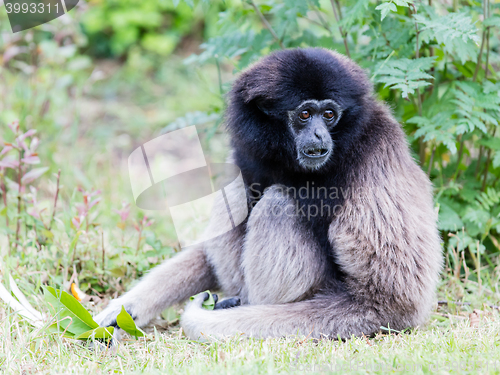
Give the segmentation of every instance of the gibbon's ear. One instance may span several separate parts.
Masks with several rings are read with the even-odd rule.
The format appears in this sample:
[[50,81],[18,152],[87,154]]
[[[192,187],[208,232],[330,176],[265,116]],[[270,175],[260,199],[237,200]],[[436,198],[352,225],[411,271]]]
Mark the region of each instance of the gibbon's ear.
[[272,104],[267,102],[261,98],[258,98],[254,100],[254,101],[259,110],[265,114],[269,116],[272,116],[273,114],[272,108]]

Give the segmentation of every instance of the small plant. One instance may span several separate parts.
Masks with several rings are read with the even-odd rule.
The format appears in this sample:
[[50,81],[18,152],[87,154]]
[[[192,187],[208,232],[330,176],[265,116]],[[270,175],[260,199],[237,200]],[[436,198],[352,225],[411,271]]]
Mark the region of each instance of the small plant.
[[[23,223],[24,213],[31,214],[31,216],[40,218],[40,212],[36,211],[36,205],[28,212],[25,211],[27,203],[36,201],[36,188],[31,185],[34,181],[43,175],[49,169],[48,167],[32,168],[32,166],[40,163],[40,159],[36,151],[39,144],[38,138],[33,137],[36,133],[36,129],[31,129],[25,132],[21,132],[19,122],[16,121],[8,125],[14,138],[13,142],[4,142],[4,146],[0,154],[0,174],[2,178],[1,184],[6,221],[7,233],[9,240],[9,248],[11,248],[11,239],[14,244],[16,249],[24,244],[20,241],[20,231]],[[15,217],[15,236],[13,240],[10,237],[9,225],[10,223],[8,206],[9,208],[8,197],[9,191],[15,195],[17,201]],[[14,180],[9,179],[6,174],[6,169],[12,169],[14,176]],[[27,192],[27,187],[31,194],[31,200]]]
[[[81,340],[108,339],[112,337],[114,331],[114,327],[100,327],[93,319],[91,315],[81,304],[76,298],[64,291],[55,289],[51,287],[44,287],[44,294],[46,302],[50,305],[56,321],[48,327],[51,332],[61,334],[65,337]],[[117,326],[136,338],[144,336],[144,332],[137,327],[134,321],[122,305],[122,309],[117,318]]]

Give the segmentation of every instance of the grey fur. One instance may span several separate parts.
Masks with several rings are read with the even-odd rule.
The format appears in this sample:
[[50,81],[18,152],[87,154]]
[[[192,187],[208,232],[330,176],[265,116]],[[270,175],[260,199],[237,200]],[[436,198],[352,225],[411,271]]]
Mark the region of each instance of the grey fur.
[[[228,295],[241,297],[242,306],[221,310],[208,311],[201,307],[202,297],[187,304],[180,323],[189,338],[222,337],[239,333],[256,337],[276,337],[299,334],[313,337],[348,338],[352,335],[373,334],[383,326],[398,330],[423,325],[431,310],[442,265],[441,245],[437,229],[430,182],[411,157],[402,130],[384,105],[375,102],[376,119],[388,129],[373,144],[373,150],[359,168],[349,176],[349,186],[344,203],[339,207],[329,226],[328,238],[335,253],[335,259],[344,275],[342,280],[328,278],[326,270],[329,259],[314,241],[314,234],[303,226],[295,207],[295,201],[280,184],[269,187],[250,213],[247,221],[230,232],[179,254],[155,269],[128,293],[112,302],[95,320],[102,325],[113,324],[122,303],[139,325],[144,325],[163,309],[207,289],[217,289]],[[352,64],[349,60],[334,54],[344,64]],[[273,214],[277,207],[283,208],[281,216]],[[217,212],[213,213],[212,224],[217,225]]]

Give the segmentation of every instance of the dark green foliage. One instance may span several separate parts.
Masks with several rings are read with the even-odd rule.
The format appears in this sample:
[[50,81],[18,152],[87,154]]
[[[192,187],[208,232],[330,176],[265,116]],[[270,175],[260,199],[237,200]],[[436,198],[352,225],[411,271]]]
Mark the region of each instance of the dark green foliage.
[[[186,62],[190,64],[232,63],[238,72],[272,50],[281,48],[317,46],[335,49],[350,56],[368,71],[379,98],[388,102],[403,125],[415,154],[434,184],[439,221],[445,248],[457,249],[473,267],[479,265],[476,253],[484,253],[488,261],[499,254],[500,220],[499,196],[500,192],[500,135],[497,130],[500,119],[500,84],[498,75],[500,39],[500,4],[486,0],[468,2],[458,1],[449,6],[440,2],[412,2],[403,0],[377,1],[298,1],[286,0],[233,3],[219,14],[218,33],[202,45],[203,52],[190,57]],[[450,264],[456,264],[457,260],[450,251]]]

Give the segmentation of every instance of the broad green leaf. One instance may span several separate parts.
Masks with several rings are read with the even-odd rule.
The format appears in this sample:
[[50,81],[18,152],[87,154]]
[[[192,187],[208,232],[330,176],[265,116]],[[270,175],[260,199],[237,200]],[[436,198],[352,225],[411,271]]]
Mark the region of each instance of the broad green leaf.
[[61,323],[59,323],[59,325],[56,323],[55,323],[47,327],[47,332],[48,330],[49,334],[61,334],[66,338],[75,338],[75,335],[71,332],[68,330],[65,331],[62,327]]
[[118,315],[116,319],[117,325],[122,329],[131,335],[135,337],[140,337],[144,336],[144,332],[137,327],[133,319],[123,306],[122,307],[121,311]]
[[490,17],[483,21],[483,26],[488,27],[496,27],[500,28],[500,16],[495,15],[491,17]]
[[75,335],[79,335],[92,329],[99,328],[98,324],[93,319],[90,313],[72,296],[65,291],[57,290],[51,287],[43,287],[44,291],[45,300],[53,306],[60,326],[63,330],[66,329]]
[[493,137],[489,139],[481,139],[477,142],[481,145],[483,145],[489,148],[497,151],[500,150],[500,138],[493,138]]
[[112,338],[114,331],[114,327],[110,326],[111,327],[99,327],[95,329],[90,330],[79,335],[74,338],[76,339],[103,339]]
[[438,226],[440,230],[451,231],[458,231],[463,227],[463,223],[458,214],[449,206],[440,202],[439,211],[439,217]]

